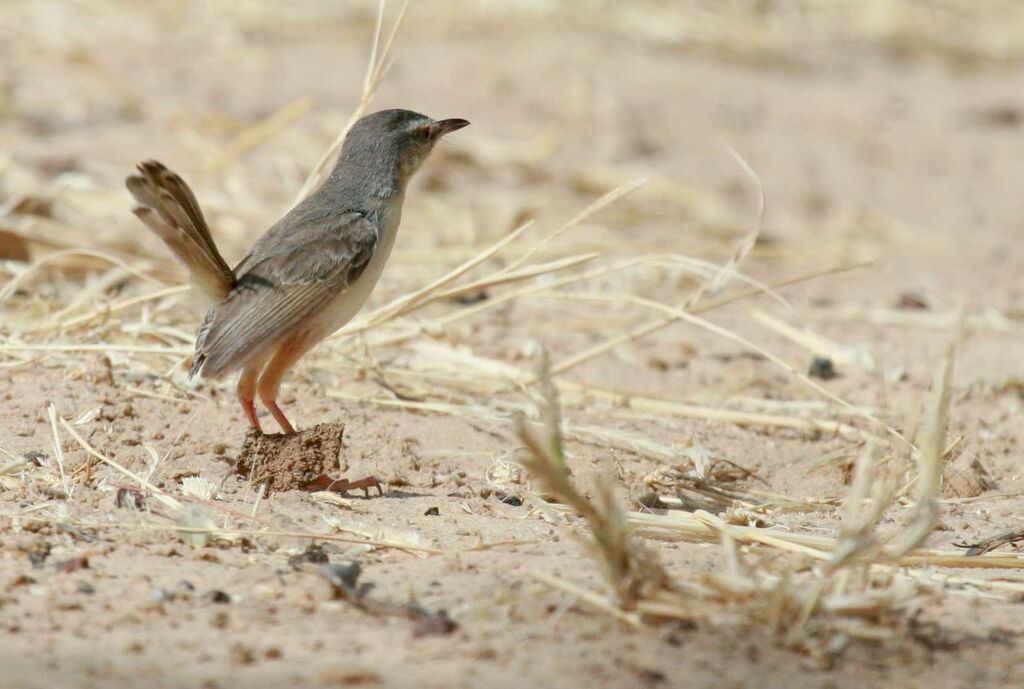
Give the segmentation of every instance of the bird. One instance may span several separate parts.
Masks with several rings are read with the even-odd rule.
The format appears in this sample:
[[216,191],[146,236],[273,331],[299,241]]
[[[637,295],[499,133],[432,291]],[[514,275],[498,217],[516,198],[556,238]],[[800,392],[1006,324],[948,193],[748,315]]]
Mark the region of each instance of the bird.
[[407,183],[441,138],[470,124],[462,118],[437,120],[406,109],[388,109],[363,116],[354,123],[346,135],[331,174],[322,185],[283,216],[259,238],[244,258],[232,269],[220,254],[194,193],[181,177],[157,161],[143,161],[125,183],[135,203],[131,211],[161,240],[188,271],[191,284],[211,302],[198,332],[189,379],[219,379],[238,370],[237,398],[251,427],[263,433],[255,405],[257,396],[286,435],[296,431],[276,401],[285,373],[308,351],[353,318],[370,296],[390,255],[399,226]]

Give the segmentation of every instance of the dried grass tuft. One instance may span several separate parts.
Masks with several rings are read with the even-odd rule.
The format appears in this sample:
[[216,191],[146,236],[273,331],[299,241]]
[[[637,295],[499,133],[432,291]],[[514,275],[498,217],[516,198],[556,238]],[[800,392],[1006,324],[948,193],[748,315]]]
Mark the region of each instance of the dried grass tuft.
[[[914,509],[903,527],[888,534],[882,520],[896,507],[897,483],[890,466],[879,464],[880,443],[866,442],[855,465],[850,491],[841,506],[842,523],[835,539],[735,524],[703,511],[650,514],[624,511],[614,492],[614,481],[604,474],[595,481],[589,498],[574,483],[563,453],[558,406],[546,356],[542,360],[538,378],[544,391],[539,424],[530,424],[522,413],[517,415],[519,435],[527,449],[520,461],[552,507],[581,516],[588,527],[587,548],[598,562],[617,605],[550,575],[535,572],[537,578],[633,625],[656,620],[723,620],[773,636],[785,645],[806,654],[816,664],[827,665],[854,640],[878,641],[898,637],[908,625],[907,605],[923,596],[935,597],[970,586],[1019,594],[1024,584],[932,576],[909,567],[936,566],[1024,567],[1021,559],[990,557],[965,558],[956,553],[918,550],[937,525],[940,464],[943,453],[953,355],[951,346],[936,373],[918,463]],[[722,567],[694,580],[679,580],[671,577],[645,539],[666,539],[679,531],[687,538],[716,542],[722,547]],[[722,512],[742,504],[744,498],[703,479],[692,482]],[[787,555],[785,559],[763,557],[760,553],[766,547]],[[681,480],[677,473],[668,475],[673,482]],[[761,507],[750,502],[745,509]]]
[[620,606],[625,610],[634,610],[639,602],[676,593],[670,578],[656,554],[639,540],[632,537],[626,516],[616,495],[614,479],[606,474],[600,475],[593,485],[593,499],[586,496],[574,486],[564,454],[559,407],[555,388],[551,380],[548,358],[544,353],[539,374],[543,400],[539,426],[531,425],[521,413],[516,416],[519,436],[528,450],[520,460],[545,495],[569,507],[586,520],[592,539],[587,541],[590,550],[601,563],[606,581],[615,593]]

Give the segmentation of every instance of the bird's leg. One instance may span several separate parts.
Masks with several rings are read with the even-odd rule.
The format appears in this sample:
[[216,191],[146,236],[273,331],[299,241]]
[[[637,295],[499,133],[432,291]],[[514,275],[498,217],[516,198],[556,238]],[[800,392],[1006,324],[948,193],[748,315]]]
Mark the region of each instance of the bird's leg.
[[295,430],[285,415],[279,407],[276,401],[283,376],[292,365],[305,353],[304,338],[299,337],[286,340],[275,353],[264,369],[259,379],[257,391],[261,400],[277,421],[284,432],[288,434],[294,434]]
[[236,390],[238,399],[248,420],[253,428],[262,433],[262,429],[256,413],[254,402],[257,383],[257,379],[259,374],[262,362],[259,364],[250,364],[244,368],[238,382]]
[[295,430],[277,403],[275,398],[275,400],[264,401],[265,406],[269,409],[271,413],[274,417],[285,434],[294,434]]

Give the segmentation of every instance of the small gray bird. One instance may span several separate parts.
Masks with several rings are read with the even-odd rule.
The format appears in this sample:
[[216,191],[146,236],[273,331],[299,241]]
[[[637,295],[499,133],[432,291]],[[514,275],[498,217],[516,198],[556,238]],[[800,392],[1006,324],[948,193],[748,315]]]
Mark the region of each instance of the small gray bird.
[[464,119],[435,120],[414,112],[394,108],[360,118],[349,131],[329,180],[271,227],[232,271],[219,253],[194,194],[182,179],[155,160],[139,164],[139,174],[127,177],[126,186],[138,204],[133,210],[187,268],[193,285],[213,301],[199,330],[190,377],[216,379],[241,368],[237,396],[252,427],[261,430],[254,403],[256,394],[287,434],[295,430],[276,402],[283,376],[294,363],[320,341],[347,323],[360,309],[377,283],[395,240],[407,183],[441,137],[470,124]]

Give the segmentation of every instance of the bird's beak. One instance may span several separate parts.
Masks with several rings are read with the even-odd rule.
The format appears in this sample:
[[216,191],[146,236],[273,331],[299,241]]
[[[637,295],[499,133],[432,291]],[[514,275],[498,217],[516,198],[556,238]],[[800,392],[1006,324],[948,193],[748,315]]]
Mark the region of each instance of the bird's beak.
[[433,133],[433,138],[439,138],[447,134],[467,126],[471,123],[464,119],[448,119],[437,121],[432,125]]

